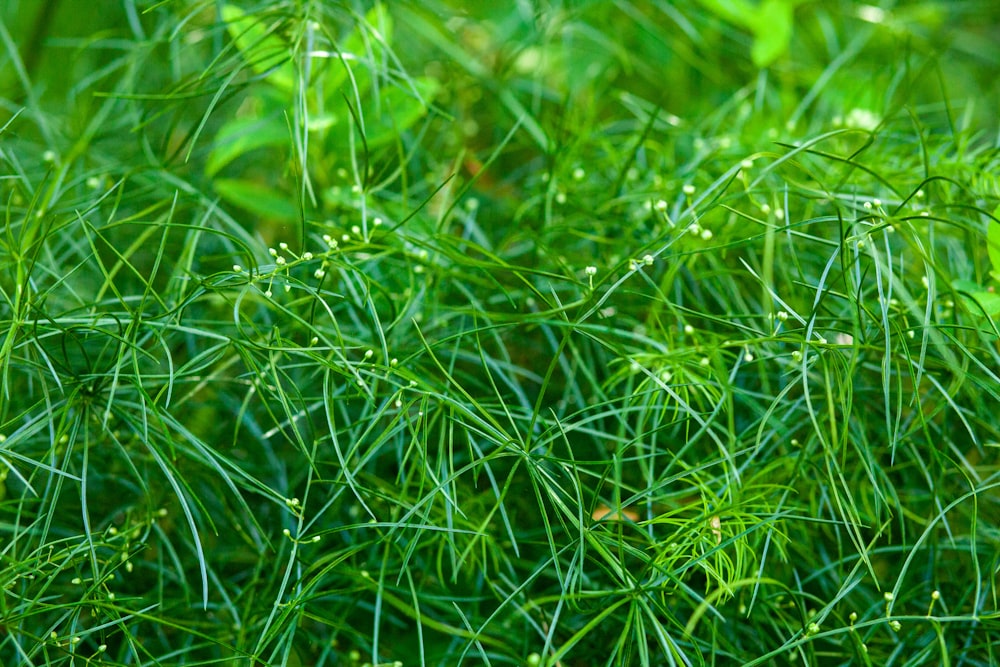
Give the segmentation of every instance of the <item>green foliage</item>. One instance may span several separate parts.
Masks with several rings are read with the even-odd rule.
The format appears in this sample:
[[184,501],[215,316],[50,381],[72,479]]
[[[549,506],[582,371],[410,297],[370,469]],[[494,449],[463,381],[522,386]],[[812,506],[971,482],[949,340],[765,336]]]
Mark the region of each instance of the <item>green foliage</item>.
[[[212,177],[244,156],[297,171],[307,164],[311,173],[296,173],[322,192],[331,185],[324,175],[351,165],[352,155],[362,159],[355,169],[367,170],[379,150],[390,146],[424,116],[440,85],[431,77],[411,77],[398,68],[396,55],[390,49],[393,34],[391,17],[383,5],[376,5],[355,27],[340,45],[316,24],[277,14],[273,17],[248,14],[233,5],[224,5],[220,14],[228,32],[246,65],[262,79],[260,92],[253,94],[243,103],[245,109],[219,128],[214,148],[207,158],[206,173]],[[299,219],[303,207],[312,215],[328,215],[328,208],[312,194],[294,205],[292,183],[283,187],[264,178],[246,178],[246,169],[236,171],[241,177],[214,180],[216,191],[223,200],[270,221],[289,222]],[[299,34],[295,43],[281,36],[282,31]],[[254,153],[259,149],[271,149],[264,154]]]
[[1000,241],[996,107],[995,2],[901,4],[885,9],[850,2],[670,3],[205,3],[60,3],[57,12],[0,10],[4,219],[0,253],[0,665],[574,665],[995,664],[1000,631],[996,600],[1000,359]]
[[706,9],[726,20],[750,31],[754,35],[751,56],[754,65],[761,68],[769,66],[788,51],[793,31],[795,8],[806,0],[763,0],[759,3],[748,0],[698,0]]

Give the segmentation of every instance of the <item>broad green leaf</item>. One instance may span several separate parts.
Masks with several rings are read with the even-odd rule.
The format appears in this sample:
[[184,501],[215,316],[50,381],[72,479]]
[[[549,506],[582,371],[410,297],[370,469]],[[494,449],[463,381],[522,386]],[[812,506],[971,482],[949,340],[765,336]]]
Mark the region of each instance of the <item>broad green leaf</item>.
[[980,316],[984,314],[992,319],[1000,315],[1000,294],[984,290],[981,286],[972,281],[964,280],[956,280],[953,284],[954,288],[962,293],[961,300],[965,308],[971,313]]
[[421,77],[411,80],[418,96],[402,84],[398,87],[392,87],[382,92],[377,102],[369,102],[369,114],[366,118],[366,138],[370,149],[391,143],[402,132],[410,128],[413,124],[427,113],[427,104],[437,92],[439,85],[435,79]]
[[720,18],[752,32],[753,40],[751,55],[754,65],[760,68],[767,67],[787,52],[793,31],[794,23],[794,9],[805,0],[765,0],[755,3],[748,0],[699,0],[700,4]]
[[272,119],[247,118],[229,121],[220,130],[215,139],[215,145],[208,158],[205,168],[206,175],[213,176],[232,161],[256,149],[268,146],[289,144],[289,131],[287,126]]
[[266,219],[278,221],[295,221],[298,217],[298,208],[286,195],[266,188],[259,183],[236,179],[216,179],[212,184],[222,199]]
[[764,0],[760,6],[751,24],[754,34],[754,39],[751,52],[752,61],[756,67],[761,68],[767,67],[784,54],[788,49],[793,31],[794,9],[796,3],[788,0]]
[[699,0],[701,4],[712,13],[721,18],[729,22],[745,28],[750,28],[756,8],[747,0]]
[[[417,94],[408,86],[402,84],[384,89],[377,99],[366,99],[361,111],[365,133],[365,139],[369,149],[373,149],[389,144],[402,132],[410,128],[413,124],[428,112],[425,103],[429,103],[439,89],[439,84],[436,79],[422,77],[409,80]],[[346,129],[332,135],[331,140],[337,147],[344,148],[348,145]],[[352,123],[351,131],[355,131]]]
[[267,81],[272,84],[288,91],[295,90],[295,72],[290,57],[290,49],[288,44],[274,33],[274,26],[268,26],[256,16],[247,13],[235,6],[226,4],[222,7],[221,16],[233,41],[253,70],[259,74],[267,74]]

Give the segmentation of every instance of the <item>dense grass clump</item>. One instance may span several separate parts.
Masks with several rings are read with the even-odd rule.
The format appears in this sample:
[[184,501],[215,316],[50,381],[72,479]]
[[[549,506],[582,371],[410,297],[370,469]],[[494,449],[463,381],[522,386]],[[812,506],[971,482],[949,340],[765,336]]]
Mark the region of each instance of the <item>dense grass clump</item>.
[[1000,10],[988,1],[863,4],[850,2],[510,3],[214,2],[17,3],[0,11],[0,188],[6,208],[0,250],[0,653],[2,665],[790,665],[996,664],[1000,415],[1000,152],[997,139]]

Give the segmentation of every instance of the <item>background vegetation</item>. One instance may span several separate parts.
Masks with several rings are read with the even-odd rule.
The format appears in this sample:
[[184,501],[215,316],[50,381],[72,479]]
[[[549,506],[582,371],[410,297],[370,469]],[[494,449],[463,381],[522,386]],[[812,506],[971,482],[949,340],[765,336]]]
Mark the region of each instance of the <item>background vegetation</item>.
[[987,0],[864,3],[801,1],[415,3],[12,0],[0,9],[0,195],[0,663],[7,665],[789,665],[996,665],[1000,416],[998,137],[1000,6]]

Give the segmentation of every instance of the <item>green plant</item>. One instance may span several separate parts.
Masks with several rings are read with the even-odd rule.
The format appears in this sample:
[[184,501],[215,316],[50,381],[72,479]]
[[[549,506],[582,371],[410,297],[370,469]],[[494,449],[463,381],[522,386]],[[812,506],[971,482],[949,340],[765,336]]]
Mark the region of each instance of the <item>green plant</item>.
[[752,63],[757,67],[767,67],[787,52],[792,39],[795,8],[805,0],[764,0],[760,2],[751,2],[747,0],[730,1],[712,0],[700,0],[701,4],[717,16],[751,31],[754,37],[751,52]]
[[[241,58],[260,81],[234,117],[219,128],[204,168],[222,199],[260,217],[281,223],[299,220],[303,214],[322,215],[335,211],[347,201],[338,182],[353,181],[352,191],[367,190],[384,179],[394,180],[396,167],[379,163],[381,153],[406,152],[399,139],[425,114],[440,85],[433,77],[409,77],[392,51],[393,19],[380,3],[358,20],[349,35],[342,40],[316,21],[277,9],[273,14],[248,14],[233,4],[222,5],[221,16]],[[219,173],[235,162],[245,164],[238,177],[221,178]],[[219,95],[229,92],[221,87]],[[240,67],[231,76],[239,76]]]
[[[458,6],[451,3],[123,3],[104,15],[63,3],[33,61],[7,35],[26,18],[2,11],[3,70],[16,72],[0,147],[5,219],[0,241],[0,660],[3,665],[567,665],[993,664],[1000,626],[995,587],[1000,339],[993,291],[1000,268],[995,118],[978,110],[999,100],[978,82],[997,73],[983,42],[997,9],[989,2],[858,11],[853,3],[762,3],[788,23],[771,33],[748,5],[605,3]],[[748,59],[744,35],[726,25],[750,29],[756,42]]]

